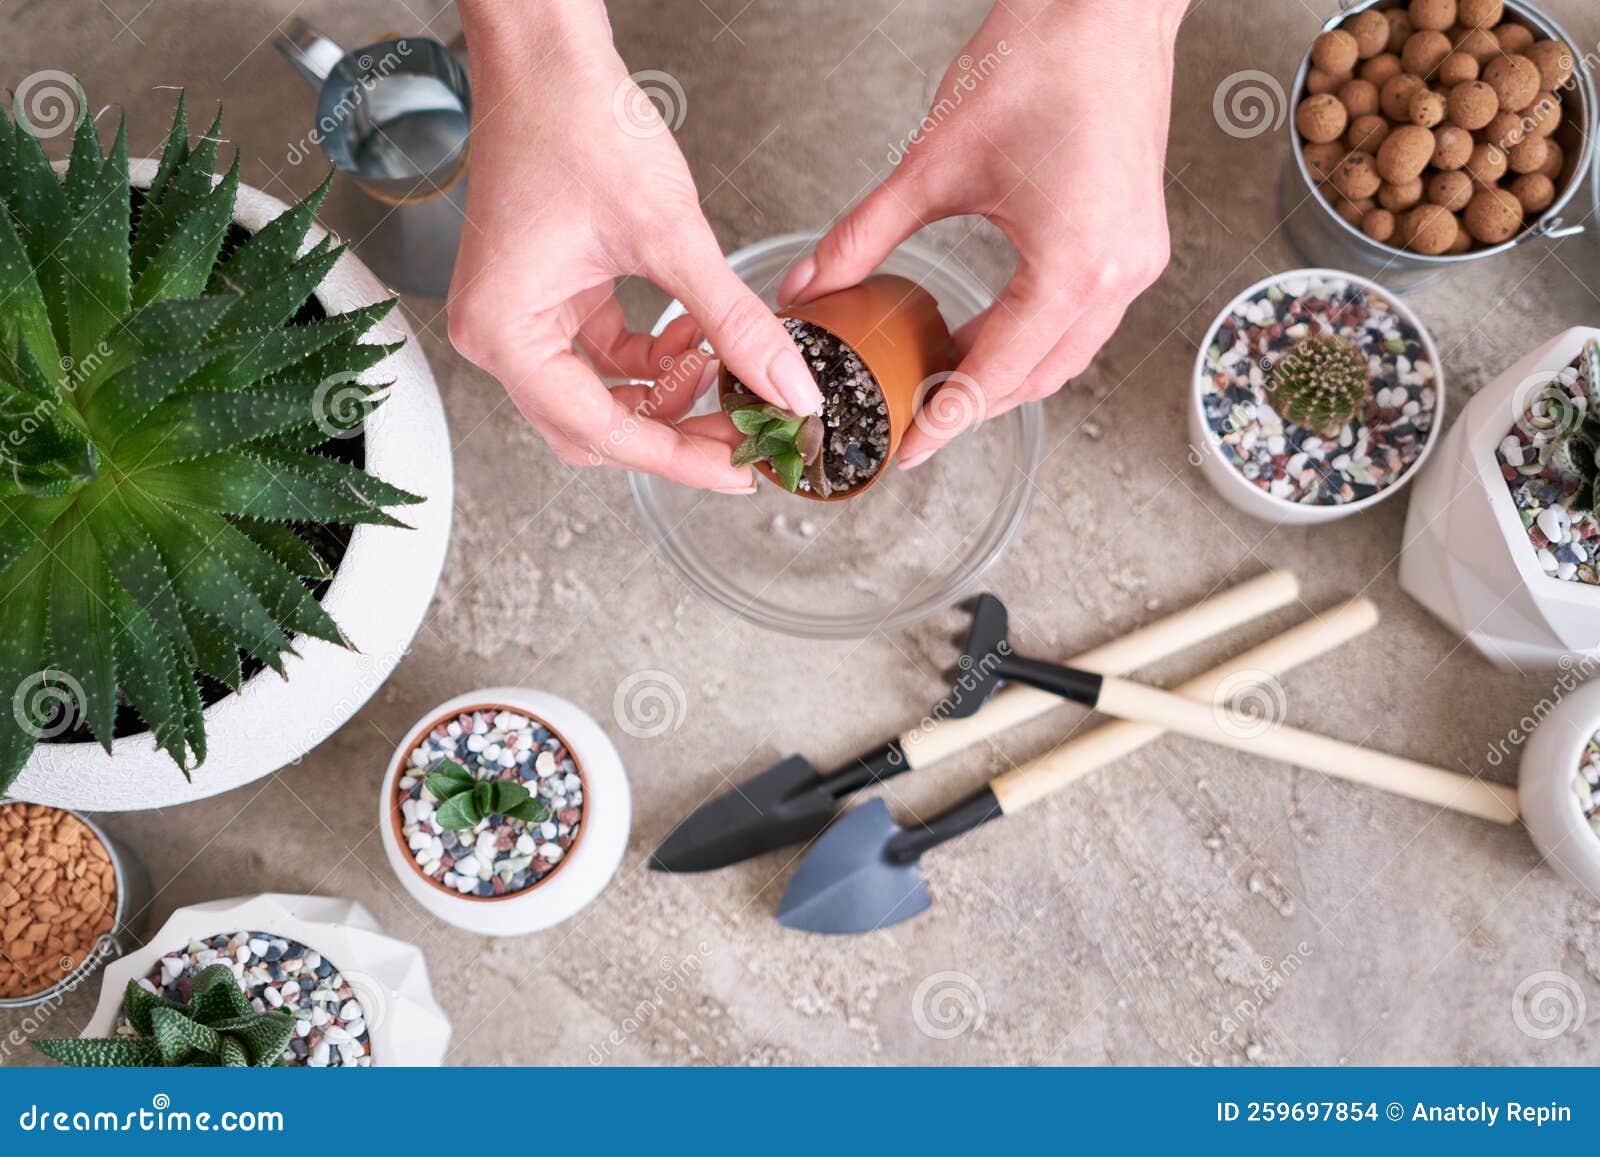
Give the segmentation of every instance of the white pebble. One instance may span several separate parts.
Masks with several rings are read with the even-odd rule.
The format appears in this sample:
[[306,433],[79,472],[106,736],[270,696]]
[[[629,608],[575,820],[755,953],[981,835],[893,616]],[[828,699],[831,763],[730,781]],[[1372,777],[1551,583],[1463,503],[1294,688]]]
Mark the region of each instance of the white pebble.
[[160,962],[162,981],[163,986],[171,984],[183,970],[184,964],[181,959],[174,957],[163,957]]
[[1541,567],[1547,574],[1553,574],[1557,571],[1559,564],[1554,554],[1547,549],[1541,547],[1536,554]]
[[1561,562],[1558,567],[1556,573],[1557,578],[1563,580],[1569,580],[1573,578],[1576,573],[1577,567],[1575,563],[1571,562]]
[[312,1011],[311,1023],[315,1026],[320,1027],[326,1026],[331,1021],[331,1016],[326,1007],[321,1004],[317,1004]]
[[556,771],[556,764],[553,754],[548,751],[540,751],[534,761],[536,774],[541,778],[548,777]]
[[310,1020],[297,1020],[294,1029],[296,1036],[303,1039],[309,1035],[312,1026]]
[[312,1050],[306,1062],[309,1067],[326,1067],[329,1062],[330,1044],[324,1039],[318,1043]]
[[519,835],[516,841],[515,847],[518,852],[524,855],[532,855],[536,848],[536,843],[528,833],[524,832],[523,834]]
[[467,749],[472,752],[477,753],[484,751],[486,742],[482,735],[476,733],[469,736],[466,741]]
[[472,876],[476,876],[478,869],[478,862],[474,856],[469,855],[456,861],[454,869],[456,873]]
[[263,992],[263,996],[267,1004],[275,1008],[281,1007],[284,1002],[283,994],[278,990],[268,986]]
[[351,1047],[359,1047],[359,1043],[355,1039],[367,1032],[364,1020],[358,1016],[354,1019],[348,1020],[344,1028],[351,1039]]
[[552,840],[556,838],[559,833],[557,825],[554,821],[547,820],[540,825],[540,834],[547,840]]
[[1538,527],[1552,543],[1564,543],[1570,530],[1570,516],[1564,506],[1552,505],[1543,509],[1535,520]]
[[248,944],[240,946],[235,953],[235,960],[238,965],[242,966],[250,960],[251,956],[251,950]]
[[323,1040],[329,1044],[340,1045],[348,1043],[351,1039],[347,1031],[339,1025],[331,1024],[324,1029]]
[[582,782],[579,776],[574,773],[567,773],[564,778],[563,782],[566,789],[569,793],[581,787]]
[[564,849],[554,842],[548,842],[541,845],[538,850],[541,857],[553,864],[559,861],[564,854]]

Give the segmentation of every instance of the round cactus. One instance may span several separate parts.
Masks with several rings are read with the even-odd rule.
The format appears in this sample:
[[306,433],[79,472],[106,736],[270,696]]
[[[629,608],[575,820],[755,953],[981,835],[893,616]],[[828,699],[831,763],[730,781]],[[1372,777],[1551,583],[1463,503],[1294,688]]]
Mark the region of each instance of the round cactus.
[[1295,424],[1327,434],[1336,432],[1359,412],[1369,395],[1370,381],[1367,360],[1349,340],[1334,336],[1316,336],[1303,339],[1293,345],[1272,370],[1270,385],[1274,405],[1282,416]]

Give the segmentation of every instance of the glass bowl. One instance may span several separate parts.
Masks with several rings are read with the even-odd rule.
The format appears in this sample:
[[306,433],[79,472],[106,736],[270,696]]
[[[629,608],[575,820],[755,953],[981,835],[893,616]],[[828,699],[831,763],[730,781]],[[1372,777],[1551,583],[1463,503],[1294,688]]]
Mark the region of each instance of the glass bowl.
[[[761,627],[806,638],[860,638],[875,631],[901,629],[969,595],[1008,547],[1024,521],[1042,452],[1043,424],[1037,403],[1016,408],[963,435],[914,471],[887,467],[887,476],[857,499],[828,503],[809,501],[762,480],[754,496],[729,496],[685,488],[648,475],[632,474],[631,486],[640,513],[658,550],[691,582],[717,602]],[[993,295],[949,258],[914,243],[905,243],[879,269],[909,278],[931,291],[952,330],[988,306]],[[815,234],[788,234],[764,240],[730,254],[730,265],[769,305],[786,269],[815,246]],[[656,333],[685,310],[674,301],[656,322]],[[717,405],[714,388],[697,405],[695,413],[709,412]]]

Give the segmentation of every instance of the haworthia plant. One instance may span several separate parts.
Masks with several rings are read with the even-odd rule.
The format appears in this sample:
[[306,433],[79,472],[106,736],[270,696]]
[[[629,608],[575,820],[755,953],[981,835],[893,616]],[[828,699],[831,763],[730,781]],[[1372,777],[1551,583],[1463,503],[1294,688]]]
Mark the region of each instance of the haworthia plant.
[[523,784],[507,779],[481,780],[460,764],[450,760],[444,760],[434,766],[425,783],[426,788],[441,803],[435,814],[436,821],[443,830],[470,831],[486,818],[500,814],[530,824],[541,823],[549,819],[549,811]]
[[1567,395],[1563,386],[1553,384],[1549,390],[1558,392],[1563,405],[1560,413],[1554,413],[1548,398],[1541,399],[1551,413],[1546,416],[1552,427],[1540,433],[1537,439],[1541,444],[1541,460],[1577,481],[1577,488],[1565,504],[1574,516],[1594,513],[1600,504],[1597,488],[1600,484],[1600,342],[1590,341],[1578,359],[1582,397],[1566,407]]
[[325,238],[299,251],[328,183],[236,246],[227,243],[240,173],[237,155],[221,181],[213,181],[222,114],[191,148],[181,96],[154,182],[140,195],[129,184],[125,125],[106,154],[91,119],[79,121],[66,173],[58,178],[28,125],[0,116],[0,549],[0,794],[14,779],[42,734],[62,731],[62,704],[109,751],[119,706],[129,705],[184,772],[205,758],[199,671],[237,688],[244,658],[280,671],[295,633],[346,645],[308,585],[326,576],[326,564],[295,526],[397,522],[384,508],[422,500],[318,449],[355,430],[381,401],[386,387],[356,380],[396,347],[359,340],[394,305],[393,299],[318,321],[296,317],[343,250]]
[[218,963],[203,969],[193,980],[189,1004],[176,1003],[156,995],[133,979],[129,981],[122,1008],[135,1035],[98,1039],[51,1039],[32,1042],[37,1050],[65,1065],[76,1067],[272,1067],[280,1063],[296,1028],[293,1016],[281,1009],[258,1012],[246,997],[229,965]]
[[830,491],[822,465],[824,425],[818,416],[800,417],[748,395],[729,394],[724,403],[734,427],[746,437],[731,455],[735,466],[767,460],[779,480],[791,493],[797,489],[802,478],[808,481],[814,491],[825,497]]

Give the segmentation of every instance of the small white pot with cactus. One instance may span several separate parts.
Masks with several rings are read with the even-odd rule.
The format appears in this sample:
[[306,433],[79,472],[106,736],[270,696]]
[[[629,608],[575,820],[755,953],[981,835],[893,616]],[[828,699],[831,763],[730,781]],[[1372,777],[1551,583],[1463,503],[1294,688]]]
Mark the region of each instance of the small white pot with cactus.
[[1596,515],[1596,452],[1600,435],[1600,329],[1575,326],[1539,346],[1474,395],[1450,430],[1433,462],[1413,488],[1399,570],[1402,587],[1497,666],[1510,669],[1551,668],[1600,657],[1600,519]]
[[191,145],[181,101],[162,158],[130,161],[120,128],[108,153],[88,118],[79,121],[69,162],[52,166],[27,124],[0,118],[0,483],[0,795],[97,812],[174,805],[238,786],[297,760],[355,713],[402,659],[431,599],[447,545],[451,504],[450,442],[433,377],[390,293],[312,219],[327,185],[293,207],[239,182],[239,163],[216,176],[221,117]]
[[1437,348],[1415,315],[1400,301],[1370,280],[1337,270],[1305,269],[1274,275],[1243,291],[1217,317],[1198,349],[1189,416],[1191,459],[1223,499],[1243,513],[1271,522],[1298,524],[1325,522],[1365,510],[1399,491],[1421,466],[1437,440],[1443,408],[1443,384]]

